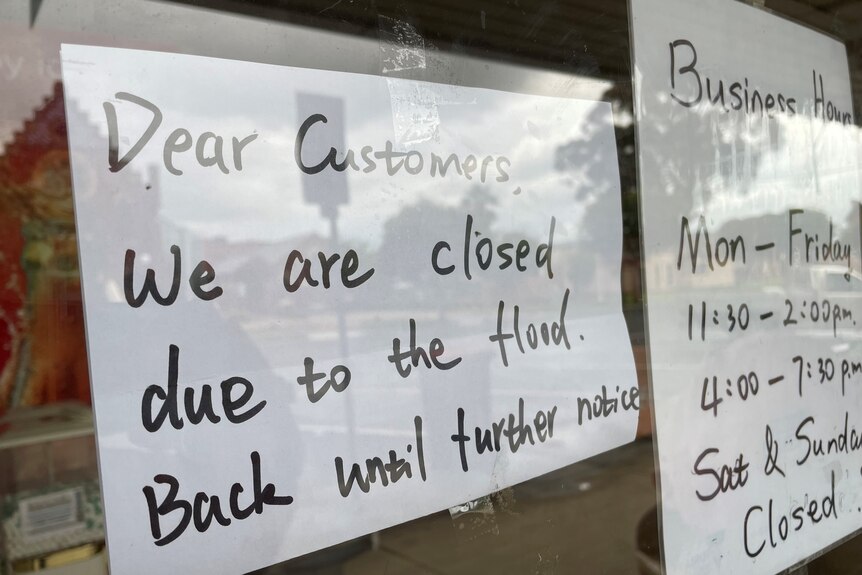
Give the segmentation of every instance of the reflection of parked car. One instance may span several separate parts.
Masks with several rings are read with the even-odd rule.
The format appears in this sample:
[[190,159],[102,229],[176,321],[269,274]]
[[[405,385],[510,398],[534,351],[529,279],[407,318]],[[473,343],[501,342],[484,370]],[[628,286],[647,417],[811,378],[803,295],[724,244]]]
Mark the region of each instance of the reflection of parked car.
[[824,266],[814,266],[810,268],[811,283],[813,288],[817,290],[822,295],[833,294],[837,296],[857,298],[862,298],[862,274],[857,271],[848,271],[847,267],[839,266]]
[[861,335],[855,327],[862,315],[862,274],[842,266],[830,265],[809,267],[810,286],[816,294],[816,298],[799,303],[798,319],[805,320],[811,325],[822,325],[830,335],[858,340]]

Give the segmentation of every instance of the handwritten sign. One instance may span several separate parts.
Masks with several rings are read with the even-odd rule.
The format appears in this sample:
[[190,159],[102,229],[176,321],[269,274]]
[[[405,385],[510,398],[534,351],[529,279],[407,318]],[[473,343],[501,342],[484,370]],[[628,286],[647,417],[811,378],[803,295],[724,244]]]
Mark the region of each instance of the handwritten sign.
[[862,527],[862,441],[862,289],[860,271],[860,196],[858,131],[854,125],[846,52],[839,42],[741,3],[716,0],[633,0],[632,5],[644,255],[654,407],[660,475],[664,555],[667,573],[773,573],[791,566]]
[[[620,193],[611,110],[608,104],[178,55],[66,45],[62,52],[91,371],[112,572],[187,572],[234,573],[274,563],[476,498],[628,442],[634,438],[640,400],[620,296],[621,234]],[[393,118],[391,89],[416,94],[411,118]],[[409,137],[409,120],[424,126],[417,137],[396,138],[395,123]]]

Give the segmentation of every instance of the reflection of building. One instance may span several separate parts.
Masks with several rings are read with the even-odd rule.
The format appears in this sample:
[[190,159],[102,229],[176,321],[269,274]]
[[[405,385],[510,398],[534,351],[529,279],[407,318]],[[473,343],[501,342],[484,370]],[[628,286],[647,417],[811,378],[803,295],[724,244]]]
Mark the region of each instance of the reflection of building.
[[89,402],[90,396],[77,249],[73,211],[65,113],[62,86],[58,82],[53,93],[5,146],[0,162],[0,277],[6,278],[0,287],[0,412],[13,405],[33,405],[62,400],[74,399]]
[[[288,240],[273,242],[250,240],[231,241],[223,237],[217,237],[189,241],[195,248],[194,258],[203,258],[215,266],[217,277],[216,283],[235,299],[242,300],[249,319],[260,319],[281,315],[287,308],[300,315],[309,311],[308,306],[314,302],[308,289],[287,295],[280,280],[287,257],[292,250],[299,250],[304,257],[312,262],[312,276],[320,281],[320,270],[318,266],[318,251],[329,241],[314,232]],[[270,270],[271,281],[266,284],[255,280],[262,275],[260,270]],[[298,277],[298,271],[293,271],[293,278]],[[249,254],[255,254],[250,260]]]

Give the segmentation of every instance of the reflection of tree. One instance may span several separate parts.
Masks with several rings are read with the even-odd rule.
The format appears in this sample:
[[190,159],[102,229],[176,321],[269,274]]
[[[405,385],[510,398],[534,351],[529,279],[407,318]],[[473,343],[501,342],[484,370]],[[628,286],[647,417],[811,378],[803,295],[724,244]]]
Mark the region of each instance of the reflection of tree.
[[[384,224],[384,233],[379,255],[382,266],[398,257],[399,247],[408,244],[425,244],[433,237],[456,237],[459,227],[463,226],[463,216],[457,208],[440,205],[424,199],[414,204],[406,206]],[[389,276],[392,280],[421,285],[434,272],[423,259],[413,258],[402,262],[397,266],[393,266]]]
[[[632,257],[639,262],[640,248],[636,165],[634,123],[625,123],[615,120],[614,130],[617,149],[617,160],[619,164],[621,193],[623,237],[623,251],[624,257]],[[615,118],[623,117],[632,115],[632,92],[630,83],[617,83],[603,94],[603,99],[611,102]]]
[[[605,181],[608,173],[606,166],[613,158],[603,157],[593,138],[606,127],[600,121],[604,115],[600,107],[595,107],[587,117],[587,122],[584,128],[585,136],[558,147],[555,152],[555,169],[562,171],[572,171],[588,184],[580,188],[575,201],[590,207],[589,216],[585,220],[581,228],[581,240],[590,246],[606,241],[605,223],[618,217],[615,201],[606,194],[617,183]],[[623,195],[631,194],[634,190],[633,184],[629,189],[623,188]],[[629,170],[621,170],[621,174],[626,174]]]
[[[582,187],[575,200],[589,207],[580,229],[579,251],[592,254],[598,244],[607,241],[607,222],[619,217],[615,200],[607,193],[616,183],[607,181],[607,163],[615,160],[601,156],[592,138],[605,127],[601,122],[603,115],[597,106],[588,116],[584,128],[584,137],[558,147],[555,153],[555,169],[565,172],[571,172],[589,185]],[[640,259],[639,224],[635,173],[634,136],[633,125],[624,125],[618,122],[614,126],[620,178],[623,238],[622,258],[623,262],[623,291],[625,299],[637,301],[641,298],[639,263]],[[603,100],[611,101],[616,119],[631,112],[631,85],[624,83],[619,83],[604,93]],[[591,277],[594,271],[595,263],[579,258],[577,274],[581,277]]]
[[[479,228],[488,231],[496,220],[494,208],[496,199],[489,191],[475,185],[465,194],[460,203],[454,206],[443,205],[424,199],[407,206],[384,223],[383,238],[378,254],[378,266],[381,277],[391,278],[387,285],[402,286],[422,300],[432,296],[441,304],[455,294],[426,294],[424,286],[436,275],[429,263],[429,255],[436,242],[443,240],[449,243],[454,254],[458,254],[462,246],[467,213],[472,215]],[[415,257],[403,258],[404,245],[416,246]]]
[[[839,227],[840,231],[840,235],[836,233],[843,244],[853,246],[860,246],[862,249],[862,201],[856,203],[848,212],[842,227]],[[857,261],[862,254],[854,254]]]
[[[765,155],[776,151],[787,141],[777,132],[788,129],[773,119],[735,114],[714,116],[712,110],[703,113],[697,108],[681,109],[672,114],[649,117],[637,125],[641,141],[661,142],[661,146],[652,146],[640,149],[641,168],[660,174],[662,189],[641,189],[651,202],[660,202],[675,213],[691,214],[710,205],[717,193],[744,195],[753,192]],[[615,120],[615,135],[620,173],[623,237],[623,292],[626,299],[641,299],[639,281],[626,282],[627,274],[633,278],[639,276],[640,249],[635,136],[634,112],[631,82],[616,82],[600,99],[612,103]],[[582,240],[587,247],[596,242],[602,242],[606,218],[615,217],[613,202],[602,201],[601,192],[608,183],[600,181],[607,174],[600,167],[609,159],[598,156],[590,138],[599,128],[600,114],[597,110],[587,118],[584,138],[562,146],[556,150],[555,166],[558,170],[576,172],[591,184],[576,200],[589,206],[582,229]],[[642,94],[645,109],[661,109],[660,98],[666,97],[666,91],[645,88]],[[710,162],[692,161],[700,158],[711,158]],[[755,138],[742,138],[744,132]]]

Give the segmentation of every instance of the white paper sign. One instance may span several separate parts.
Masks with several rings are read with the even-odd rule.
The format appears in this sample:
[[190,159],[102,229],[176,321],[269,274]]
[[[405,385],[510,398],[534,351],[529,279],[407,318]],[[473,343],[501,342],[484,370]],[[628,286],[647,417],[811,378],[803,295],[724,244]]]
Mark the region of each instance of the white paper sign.
[[[639,408],[636,377],[620,296],[621,221],[619,178],[609,104],[178,55],[66,45],[62,55],[91,370],[112,573],[236,573],[277,562],[476,498],[633,440]],[[410,117],[403,117],[403,98],[412,93]]]
[[841,43],[757,9],[727,0],[632,0],[632,11],[644,257],[652,381],[659,462],[664,561],[667,573],[773,573],[796,564],[862,526],[862,362],[860,266],[860,196],[858,132],[854,124],[846,51]]

